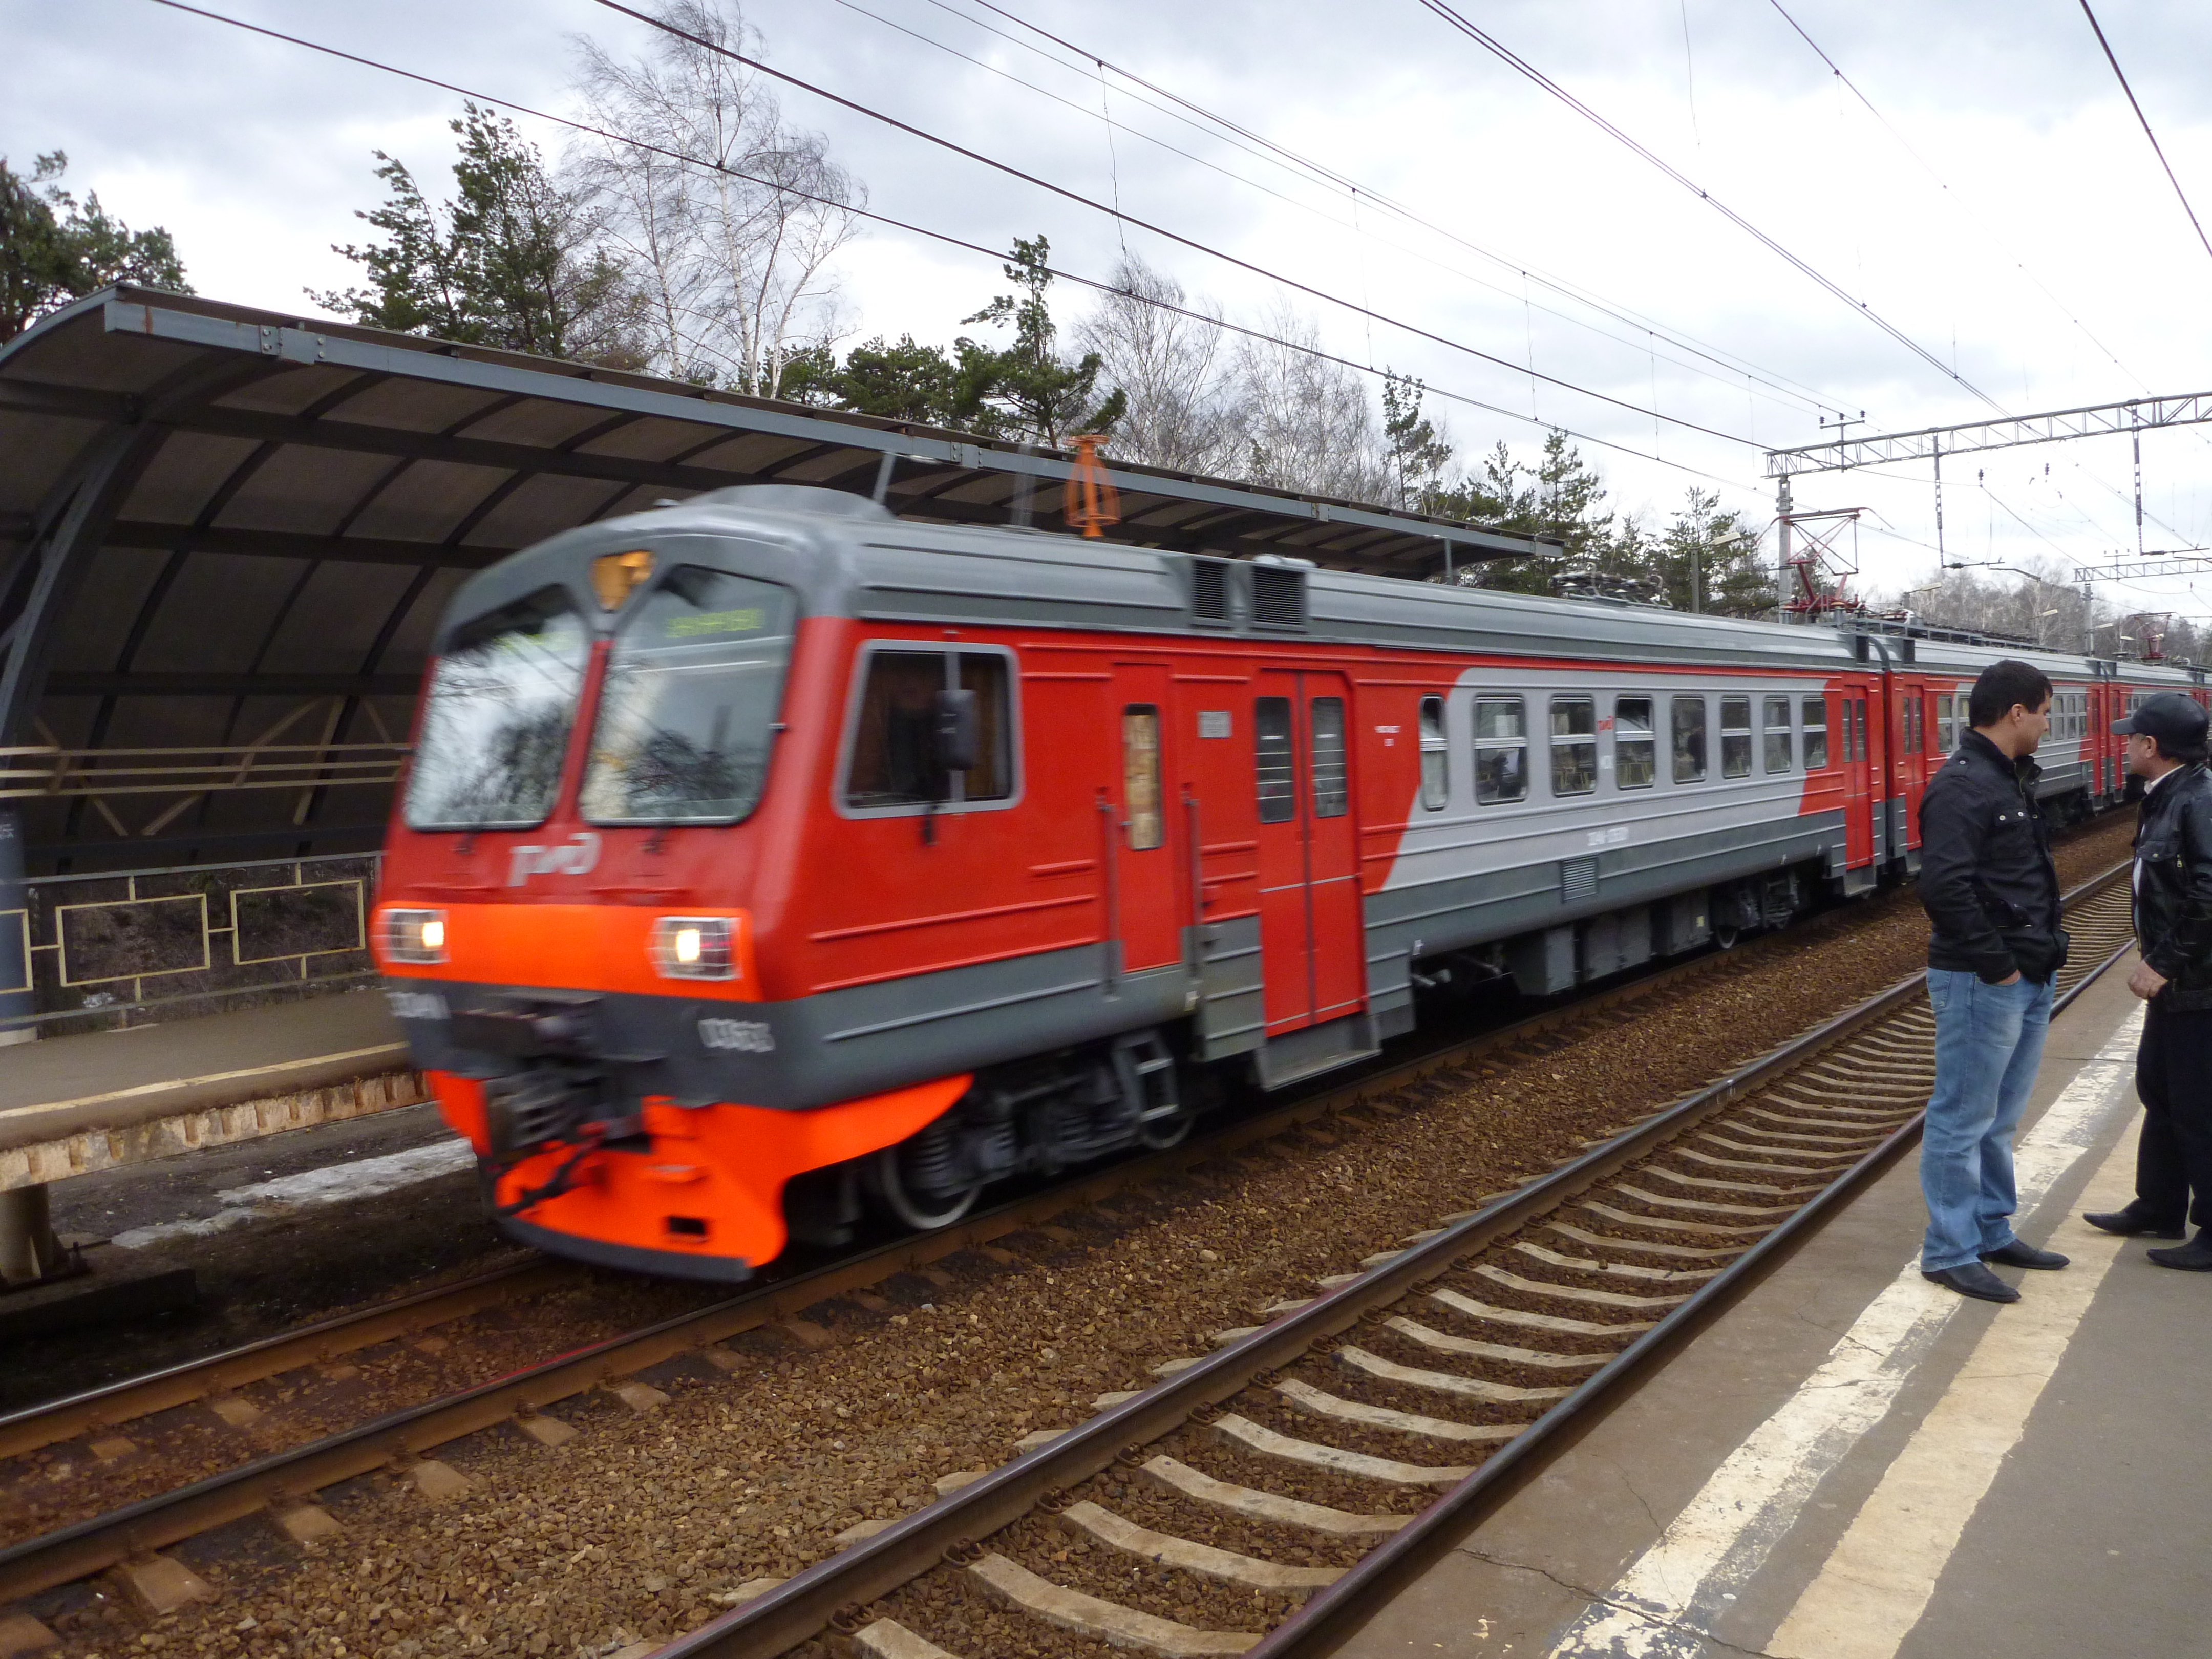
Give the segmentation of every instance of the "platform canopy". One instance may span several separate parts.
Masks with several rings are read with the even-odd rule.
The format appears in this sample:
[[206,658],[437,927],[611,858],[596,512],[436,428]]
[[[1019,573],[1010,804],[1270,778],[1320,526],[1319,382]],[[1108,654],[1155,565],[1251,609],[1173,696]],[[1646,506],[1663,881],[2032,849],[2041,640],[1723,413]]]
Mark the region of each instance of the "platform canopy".
[[[1072,456],[592,368],[126,287],[93,295],[40,323],[0,351],[0,813],[21,811],[30,870],[125,868],[356,850],[377,843],[435,617],[465,574],[554,532],[706,489],[771,481],[883,494],[895,513],[921,520],[1060,526]],[[1124,516],[1108,533],[1122,542],[1233,556],[1290,554],[1334,568],[1424,578],[1452,563],[1547,551],[1549,545],[1428,516],[1116,463],[1108,466]]]

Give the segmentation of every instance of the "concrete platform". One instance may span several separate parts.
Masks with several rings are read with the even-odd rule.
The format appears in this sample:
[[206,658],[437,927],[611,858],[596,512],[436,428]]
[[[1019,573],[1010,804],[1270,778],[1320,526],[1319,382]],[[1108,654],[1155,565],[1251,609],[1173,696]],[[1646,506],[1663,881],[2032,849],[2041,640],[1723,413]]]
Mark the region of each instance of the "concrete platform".
[[65,1036],[0,1048],[0,1191],[410,1105],[426,1097],[380,992],[369,990],[118,1031]]
[[2118,1207],[2130,1194],[2136,1121],[2131,1066],[2141,1007],[2124,988],[2131,958],[2105,975],[2055,1026],[2020,1149],[2022,1237],[2075,1258],[2060,1273],[2001,1270],[2025,1295],[2009,1307],[1967,1302],[1918,1279],[1916,1250],[1923,1221],[1913,1159],[1904,1160],[1625,1403],[1339,1650],[1346,1656],[1513,1656],[1515,1659],[1693,1659],[1693,1656],[1770,1655],[1778,1659],[2191,1659],[2212,1649],[2212,1559],[2203,1540],[2212,1498],[2212,1437],[2203,1404],[2212,1367],[2212,1276],[2177,1273],[2144,1261],[2146,1241],[2112,1239],[2078,1221],[2081,1208]]

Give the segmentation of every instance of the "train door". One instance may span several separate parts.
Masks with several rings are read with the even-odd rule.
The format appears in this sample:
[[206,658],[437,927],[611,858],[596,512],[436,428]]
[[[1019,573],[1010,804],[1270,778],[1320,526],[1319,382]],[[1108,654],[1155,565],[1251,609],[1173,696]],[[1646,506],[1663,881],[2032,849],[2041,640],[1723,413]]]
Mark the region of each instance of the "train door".
[[1899,818],[1899,844],[1895,851],[1901,854],[1919,847],[1919,806],[1929,767],[1929,757],[1934,699],[1923,681],[1904,684],[1899,698],[1901,751],[1897,772],[1902,803]]
[[1253,714],[1258,813],[1261,931],[1266,1032],[1269,1038],[1357,1013],[1364,1005],[1365,967],[1356,823],[1352,810],[1351,706],[1348,684],[1340,674],[1271,670],[1256,675]]
[[1162,665],[1116,664],[1113,671],[1111,710],[1120,761],[1111,806],[1112,866],[1109,872],[1113,926],[1121,943],[1123,971],[1135,971],[1178,963],[1183,957],[1182,928],[1189,909],[1177,848],[1188,859],[1188,828],[1170,795],[1169,781],[1178,775],[1170,750],[1174,724],[1170,716],[1170,670]]
[[1875,806],[1864,691],[1863,687],[1847,682],[1841,689],[1834,725],[1844,772],[1847,866],[1856,869],[1865,866],[1875,857]]

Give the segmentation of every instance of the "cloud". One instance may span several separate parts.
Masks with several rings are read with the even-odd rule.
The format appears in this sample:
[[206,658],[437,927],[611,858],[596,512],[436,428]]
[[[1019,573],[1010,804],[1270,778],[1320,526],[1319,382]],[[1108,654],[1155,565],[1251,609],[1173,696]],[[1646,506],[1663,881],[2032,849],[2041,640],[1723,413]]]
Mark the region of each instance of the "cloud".
[[[1762,519],[1770,508],[1759,445],[1814,441],[1817,406],[1867,411],[1876,430],[1978,419],[1987,405],[1411,0],[1362,7],[1131,0],[1114,8],[1038,0],[1010,9],[1413,209],[1428,228],[1330,186],[1039,40],[971,0],[764,0],[748,9],[775,64],[855,100],[1220,249],[1506,361],[1503,365],[1305,298],[1330,349],[1729,479],[1728,501]],[[1469,15],[2011,410],[2059,407],[2202,385],[2212,352],[2203,299],[2212,271],[2072,0],[1784,3],[1881,112],[1870,115],[1771,7],[1695,0],[1684,8],[1626,0],[1509,0]],[[360,234],[354,211],[376,201],[369,151],[391,149],[439,184],[457,99],[131,0],[0,0],[0,147],[20,161],[52,147],[131,224],[167,224],[203,292],[288,308],[350,275],[328,248]],[[786,115],[823,131],[882,210],[994,246],[1043,230],[1066,268],[1104,276],[1126,246],[1244,316],[1279,297],[1274,283],[789,88]],[[642,29],[587,0],[358,8],[229,0],[235,13],[524,101],[564,108],[574,32],[636,51]],[[2001,559],[2134,545],[2133,479],[2124,441],[1981,457],[1946,479],[1945,544]],[[2103,0],[2098,12],[2199,210],[2212,209],[2212,8]],[[1002,282],[989,261],[878,230],[845,256],[846,307],[861,331],[943,339]],[[1935,495],[1924,471],[1808,482],[1799,498],[1876,506],[1909,541],[1869,544],[1869,568],[1899,586],[1930,562]],[[2145,443],[2150,543],[2212,537],[2212,437],[2197,429],[2153,434]],[[1620,507],[1662,512],[1680,499],[1689,473],[1601,453]],[[1547,374],[1750,441],[1729,443],[1528,381],[1528,362]],[[1465,451],[1536,441],[1533,424],[1444,404]],[[2036,527],[2021,530],[1973,479],[1976,470]],[[559,132],[524,124],[556,153]]]

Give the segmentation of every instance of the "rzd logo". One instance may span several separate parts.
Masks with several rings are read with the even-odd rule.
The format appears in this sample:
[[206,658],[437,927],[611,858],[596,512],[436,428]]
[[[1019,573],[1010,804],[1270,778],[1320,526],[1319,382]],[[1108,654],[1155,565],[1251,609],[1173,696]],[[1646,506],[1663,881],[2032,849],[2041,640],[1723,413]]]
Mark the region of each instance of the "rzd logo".
[[509,886],[523,886],[533,874],[555,873],[584,874],[594,868],[600,851],[601,837],[594,832],[578,832],[568,843],[553,846],[521,845],[512,848]]
[[702,1018],[696,1026],[702,1043],[709,1049],[747,1053],[767,1053],[775,1050],[774,1033],[766,1023],[723,1018]]

